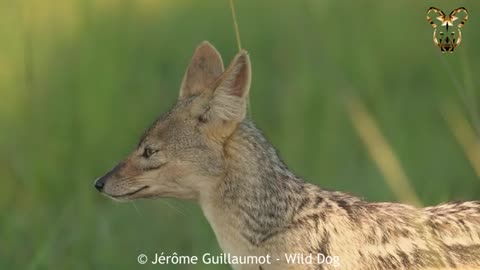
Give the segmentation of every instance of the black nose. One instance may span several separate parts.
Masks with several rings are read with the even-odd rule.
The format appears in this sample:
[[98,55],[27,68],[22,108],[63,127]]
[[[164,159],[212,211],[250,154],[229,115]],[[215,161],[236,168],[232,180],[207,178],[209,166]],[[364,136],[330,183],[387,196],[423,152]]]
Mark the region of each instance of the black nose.
[[95,188],[99,191],[102,191],[105,184],[105,177],[102,177],[95,180],[95,185],[94,183]]

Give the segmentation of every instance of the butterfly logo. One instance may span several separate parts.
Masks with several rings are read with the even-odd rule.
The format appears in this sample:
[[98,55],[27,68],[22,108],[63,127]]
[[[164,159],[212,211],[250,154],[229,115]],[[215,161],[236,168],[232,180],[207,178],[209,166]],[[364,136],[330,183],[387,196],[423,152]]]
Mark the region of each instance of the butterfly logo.
[[[447,17],[443,11],[434,7],[430,7],[427,11],[426,16],[427,20],[432,26],[434,28],[433,37],[434,44],[439,47],[442,53],[448,52],[452,53],[457,46],[461,43],[462,39],[462,34],[461,29],[468,20],[468,11],[463,7],[454,9]],[[437,25],[434,20],[435,19],[440,22],[440,25]],[[436,16],[437,14],[437,18],[432,18],[431,15]],[[437,30],[440,28],[441,26],[441,30]]]

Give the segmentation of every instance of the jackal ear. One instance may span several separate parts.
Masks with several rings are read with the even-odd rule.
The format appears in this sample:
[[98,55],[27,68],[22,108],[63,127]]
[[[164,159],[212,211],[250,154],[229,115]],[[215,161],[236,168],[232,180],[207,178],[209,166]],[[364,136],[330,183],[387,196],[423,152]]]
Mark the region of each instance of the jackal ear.
[[212,45],[207,41],[203,41],[196,49],[189,65],[183,79],[180,90],[180,98],[184,98],[189,96],[198,95],[204,90],[212,86],[213,83],[221,76],[224,71],[223,61],[220,55],[213,45]]
[[210,106],[213,111],[212,112],[215,116],[228,121],[236,121],[241,122],[244,118],[246,113],[247,97],[249,92],[251,79],[251,67],[249,57],[246,51],[243,50],[237,54],[225,72],[219,80],[217,88],[214,91],[213,98]]

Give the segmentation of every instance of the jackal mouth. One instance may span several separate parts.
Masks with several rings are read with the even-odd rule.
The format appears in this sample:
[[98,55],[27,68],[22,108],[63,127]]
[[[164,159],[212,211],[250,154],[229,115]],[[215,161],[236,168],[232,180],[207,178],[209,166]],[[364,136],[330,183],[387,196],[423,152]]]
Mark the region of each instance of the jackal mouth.
[[114,198],[122,198],[131,196],[140,192],[150,187],[147,185],[145,186],[144,186],[134,191],[118,195],[108,195]]

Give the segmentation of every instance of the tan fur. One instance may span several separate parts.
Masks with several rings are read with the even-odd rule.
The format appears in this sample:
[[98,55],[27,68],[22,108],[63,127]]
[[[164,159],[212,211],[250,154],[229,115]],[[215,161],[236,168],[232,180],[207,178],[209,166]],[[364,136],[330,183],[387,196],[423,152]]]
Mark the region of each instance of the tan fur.
[[[179,99],[172,109],[157,120],[141,139],[137,149],[111,171],[96,181],[96,187],[105,194],[119,200],[155,197],[171,197],[198,201],[224,252],[239,256],[253,255],[260,256],[270,255],[274,258],[271,265],[231,265],[235,269],[247,270],[252,269],[348,269],[356,270],[385,269],[424,270],[431,269],[480,269],[480,202],[451,203],[422,209],[395,203],[370,203],[342,192],[328,191],[297,178],[282,161],[276,151],[253,124],[245,118],[247,98],[251,79],[250,59],[245,51],[240,52],[225,71],[221,57],[213,46],[205,41],[197,48],[183,80]],[[338,264],[286,264],[285,255],[297,253],[305,255],[315,254],[339,258]]]

